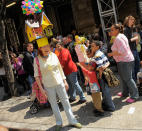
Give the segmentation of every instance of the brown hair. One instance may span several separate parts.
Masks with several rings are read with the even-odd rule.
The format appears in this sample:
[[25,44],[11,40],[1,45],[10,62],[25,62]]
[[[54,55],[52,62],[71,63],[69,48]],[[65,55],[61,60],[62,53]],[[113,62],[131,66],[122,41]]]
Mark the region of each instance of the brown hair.
[[54,44],[59,45],[61,45],[63,48],[64,46],[63,42],[57,42]]
[[40,49],[39,47],[38,50],[38,55],[43,56],[43,54],[41,50]]
[[112,27],[113,25],[115,29],[119,30],[120,33],[123,33],[124,32],[123,27],[123,25],[121,24],[113,24]]
[[131,15],[130,15],[126,17],[125,16],[124,24],[123,22],[124,26],[128,26],[128,23],[130,19],[134,19],[134,24],[136,22],[135,18]]
[[101,41],[96,40],[92,40],[91,43],[91,44],[94,43],[97,47],[98,45],[100,49],[102,45]]

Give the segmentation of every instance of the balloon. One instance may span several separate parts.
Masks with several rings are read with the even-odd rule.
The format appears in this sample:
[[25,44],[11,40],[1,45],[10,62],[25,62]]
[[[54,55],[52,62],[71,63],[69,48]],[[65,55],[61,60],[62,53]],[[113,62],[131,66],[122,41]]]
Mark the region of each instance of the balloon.
[[39,9],[39,7],[35,7],[35,9]]
[[28,2],[28,6],[32,5],[31,4],[31,2]]
[[40,1],[41,6],[43,3],[43,1]]
[[23,4],[23,8],[26,8],[25,4],[24,6]]
[[37,3],[38,7],[41,6],[40,3]]
[[28,3],[26,3],[25,6],[28,6]]
[[24,1],[22,1],[23,6],[26,2]]
[[22,7],[21,5],[22,10],[25,10],[27,12],[23,12],[23,14],[30,15],[30,14],[39,13],[42,11],[43,3],[43,1],[37,0],[26,0],[22,1]]

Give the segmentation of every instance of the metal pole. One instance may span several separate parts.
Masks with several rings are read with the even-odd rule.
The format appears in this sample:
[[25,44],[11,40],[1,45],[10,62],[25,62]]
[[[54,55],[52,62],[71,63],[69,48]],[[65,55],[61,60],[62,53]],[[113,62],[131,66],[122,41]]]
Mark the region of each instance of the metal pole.
[[100,16],[101,24],[102,24],[102,28],[104,40],[105,43],[107,43],[107,37],[105,31],[105,26],[102,15],[101,16],[102,9],[101,4],[99,0],[97,0],[98,7]]
[[117,19],[115,6],[114,1],[115,0],[112,0],[113,11],[114,13],[115,20],[115,24],[118,23]]

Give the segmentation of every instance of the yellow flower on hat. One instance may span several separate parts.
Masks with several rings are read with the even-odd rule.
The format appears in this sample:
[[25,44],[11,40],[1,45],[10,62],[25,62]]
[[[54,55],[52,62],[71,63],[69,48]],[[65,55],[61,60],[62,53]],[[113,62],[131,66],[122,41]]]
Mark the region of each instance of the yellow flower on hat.
[[81,37],[81,43],[85,43],[86,39],[85,37]]
[[37,44],[39,48],[44,46],[49,45],[47,37],[44,37],[40,39],[35,40],[37,41]]
[[81,39],[77,34],[75,37],[75,46],[77,44],[81,44]]

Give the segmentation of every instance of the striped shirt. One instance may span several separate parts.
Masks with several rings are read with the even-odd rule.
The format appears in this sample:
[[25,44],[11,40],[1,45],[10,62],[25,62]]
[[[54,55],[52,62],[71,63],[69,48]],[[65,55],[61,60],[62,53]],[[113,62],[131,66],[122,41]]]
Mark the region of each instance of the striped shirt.
[[97,50],[94,56],[91,60],[91,62],[95,62],[97,66],[97,68],[102,67],[109,63],[108,59],[104,54],[102,51],[98,50]]

